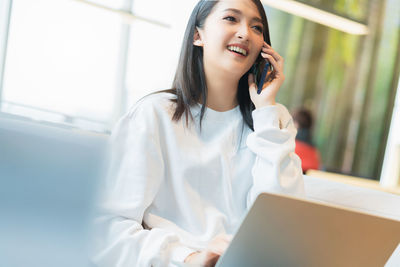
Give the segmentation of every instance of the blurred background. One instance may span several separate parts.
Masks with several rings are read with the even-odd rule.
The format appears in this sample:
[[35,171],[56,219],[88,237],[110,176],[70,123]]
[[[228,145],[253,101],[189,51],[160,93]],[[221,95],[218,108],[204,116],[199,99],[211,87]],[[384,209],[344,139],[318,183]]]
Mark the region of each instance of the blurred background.
[[[26,116],[35,120],[73,126],[88,130],[109,133],[117,120],[130,106],[143,96],[153,91],[170,88],[177,63],[186,22],[197,0],[92,0],[88,1],[70,0],[0,0],[0,108],[2,112]],[[399,185],[400,145],[400,100],[396,100],[400,70],[400,0],[263,0],[269,21],[272,45],[285,59],[286,80],[277,99],[292,111],[302,106],[311,111],[314,117],[313,142],[320,152],[322,170],[382,181],[388,185]]]

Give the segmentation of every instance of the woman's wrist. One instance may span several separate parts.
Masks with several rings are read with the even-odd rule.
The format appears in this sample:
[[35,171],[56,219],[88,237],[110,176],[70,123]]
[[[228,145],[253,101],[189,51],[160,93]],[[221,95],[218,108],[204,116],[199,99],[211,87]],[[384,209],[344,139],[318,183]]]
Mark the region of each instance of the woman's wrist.
[[257,106],[255,103],[255,107],[256,109],[260,109],[264,107],[271,106],[275,106],[276,104],[275,100],[271,101],[269,101],[261,103],[257,103]]

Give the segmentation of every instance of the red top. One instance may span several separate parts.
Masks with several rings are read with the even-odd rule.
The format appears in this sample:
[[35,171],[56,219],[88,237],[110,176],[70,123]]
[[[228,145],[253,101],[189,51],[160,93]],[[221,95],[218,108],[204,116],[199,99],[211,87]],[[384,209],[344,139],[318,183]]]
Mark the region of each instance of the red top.
[[314,147],[304,142],[297,140],[296,139],[296,143],[295,152],[300,158],[302,162],[302,169],[304,173],[309,169],[315,169],[315,170],[319,169],[319,167],[320,159],[318,150]]

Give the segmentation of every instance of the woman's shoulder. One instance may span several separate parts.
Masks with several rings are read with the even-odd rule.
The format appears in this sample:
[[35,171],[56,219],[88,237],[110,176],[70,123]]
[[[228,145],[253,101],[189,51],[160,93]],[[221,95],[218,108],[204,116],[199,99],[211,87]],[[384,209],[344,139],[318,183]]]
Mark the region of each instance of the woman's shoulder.
[[150,119],[155,116],[158,117],[162,116],[162,117],[166,116],[171,117],[171,114],[173,114],[175,104],[174,101],[176,99],[176,95],[170,92],[159,91],[148,95],[143,97],[130,107],[126,115],[131,118],[135,117],[140,116],[144,118]]
[[135,132],[139,133],[139,132],[151,134],[157,133],[164,124],[172,122],[172,115],[174,112],[174,104],[175,94],[164,92],[155,92],[157,93],[150,94],[142,98],[130,107],[126,113],[121,117],[113,128],[113,133],[123,130],[127,130],[134,129]]

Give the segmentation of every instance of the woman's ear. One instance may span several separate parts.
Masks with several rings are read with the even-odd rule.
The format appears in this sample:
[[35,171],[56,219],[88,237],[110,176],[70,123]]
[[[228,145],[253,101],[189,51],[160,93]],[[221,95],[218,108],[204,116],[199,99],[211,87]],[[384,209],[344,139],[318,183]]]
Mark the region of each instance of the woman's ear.
[[194,36],[193,45],[201,47],[203,47],[204,44],[201,38],[199,30],[198,31],[197,26],[194,34]]

